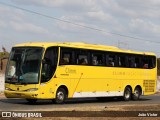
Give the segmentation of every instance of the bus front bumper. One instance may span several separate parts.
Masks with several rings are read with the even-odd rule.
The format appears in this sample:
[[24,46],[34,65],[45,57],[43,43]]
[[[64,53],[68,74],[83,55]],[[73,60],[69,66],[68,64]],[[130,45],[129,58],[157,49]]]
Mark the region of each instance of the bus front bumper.
[[37,99],[39,97],[38,94],[39,96],[38,91],[30,92],[17,91],[13,91],[5,90],[4,93],[7,98],[24,98]]

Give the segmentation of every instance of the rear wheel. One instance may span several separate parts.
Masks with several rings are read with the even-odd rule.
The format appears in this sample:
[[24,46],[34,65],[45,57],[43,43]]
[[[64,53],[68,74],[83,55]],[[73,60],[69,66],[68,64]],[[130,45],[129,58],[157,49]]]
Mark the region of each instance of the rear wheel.
[[141,93],[141,92],[140,88],[136,87],[133,94],[132,95],[132,99],[135,100],[139,100]]
[[56,98],[52,101],[58,104],[60,104],[64,103],[67,97],[67,95],[65,89],[61,88],[59,88],[56,93]]
[[131,89],[128,87],[126,87],[124,91],[123,99],[126,101],[129,101],[131,98]]

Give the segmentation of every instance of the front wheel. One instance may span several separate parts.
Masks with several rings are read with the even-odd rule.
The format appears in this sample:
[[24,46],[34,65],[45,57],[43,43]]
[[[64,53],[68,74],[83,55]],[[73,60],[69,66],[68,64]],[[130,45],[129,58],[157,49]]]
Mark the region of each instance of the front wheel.
[[128,87],[126,87],[124,91],[124,93],[123,97],[124,101],[129,101],[131,98],[131,89]]
[[65,89],[61,88],[59,88],[56,93],[56,98],[52,101],[58,104],[60,104],[64,103],[67,97],[67,95]]

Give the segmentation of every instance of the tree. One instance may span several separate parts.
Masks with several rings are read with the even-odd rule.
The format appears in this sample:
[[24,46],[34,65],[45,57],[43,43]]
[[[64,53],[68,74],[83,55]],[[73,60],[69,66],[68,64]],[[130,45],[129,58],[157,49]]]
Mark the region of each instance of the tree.
[[6,49],[3,45],[2,47],[2,50],[5,54],[6,50]]

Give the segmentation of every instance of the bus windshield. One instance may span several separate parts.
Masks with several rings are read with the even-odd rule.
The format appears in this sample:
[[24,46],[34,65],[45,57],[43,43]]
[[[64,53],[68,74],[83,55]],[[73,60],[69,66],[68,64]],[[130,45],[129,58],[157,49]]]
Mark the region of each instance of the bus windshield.
[[5,82],[7,83],[24,84],[34,84],[38,83],[40,66],[41,61],[42,57],[42,54],[43,48],[33,47],[21,47],[17,48],[13,48],[10,54],[9,62],[8,63],[6,73],[6,77]]

